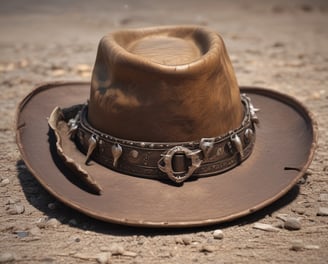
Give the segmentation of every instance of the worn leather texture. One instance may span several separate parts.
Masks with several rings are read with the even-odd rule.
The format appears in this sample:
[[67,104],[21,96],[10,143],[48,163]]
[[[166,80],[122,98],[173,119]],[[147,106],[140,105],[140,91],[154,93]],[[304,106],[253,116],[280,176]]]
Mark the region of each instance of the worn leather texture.
[[243,116],[239,90],[235,75],[222,38],[216,33],[200,27],[184,26],[186,27],[166,27],[118,31],[105,36],[100,40],[92,78],[89,106],[88,119],[91,125],[98,130],[116,137],[132,140],[159,142],[173,142],[199,140],[204,137],[212,137],[225,134],[229,131],[239,127]]

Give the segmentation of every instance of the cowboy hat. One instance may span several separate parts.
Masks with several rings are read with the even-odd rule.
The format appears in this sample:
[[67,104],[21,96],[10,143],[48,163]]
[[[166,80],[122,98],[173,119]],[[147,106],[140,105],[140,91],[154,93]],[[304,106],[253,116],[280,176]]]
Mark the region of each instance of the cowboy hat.
[[18,145],[23,159],[31,172],[48,191],[65,204],[95,218],[110,222],[135,226],[172,227],[201,226],[231,220],[256,211],[272,203],[290,190],[302,176],[312,160],[316,143],[316,124],[311,114],[301,103],[291,97],[269,89],[250,87],[239,87],[222,38],[216,33],[202,27],[180,26],[118,31],[107,35],[100,41],[91,83],[73,82],[54,82],[41,85],[24,98],[18,107],[16,124]]

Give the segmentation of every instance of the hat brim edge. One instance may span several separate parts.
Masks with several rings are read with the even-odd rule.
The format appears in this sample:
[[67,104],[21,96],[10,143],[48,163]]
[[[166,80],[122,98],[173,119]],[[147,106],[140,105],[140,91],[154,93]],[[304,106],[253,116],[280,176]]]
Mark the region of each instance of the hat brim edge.
[[66,85],[68,84],[83,85],[89,84],[89,82],[76,82],[58,81],[60,82],[41,83],[27,95],[19,104],[16,113],[15,120],[16,140],[19,150],[28,170],[29,170],[45,189],[59,200],[68,206],[81,212],[91,217],[104,221],[122,225],[163,228],[164,227],[180,228],[183,227],[196,227],[216,224],[234,220],[258,211],[271,204],[286,194],[299,180],[305,173],[313,159],[318,140],[318,125],[312,113],[299,101],[293,97],[267,88],[244,86],[240,86],[241,93],[251,91],[251,92],[274,97],[279,97],[279,100],[284,99],[286,103],[295,105],[297,110],[303,111],[302,112],[303,117],[308,117],[308,122],[312,129],[312,145],[309,151],[308,158],[305,164],[299,170],[297,175],[292,182],[273,197],[264,201],[253,207],[246,210],[241,211],[237,213],[228,215],[219,219],[208,219],[200,221],[162,222],[143,221],[143,220],[138,221],[126,218],[113,218],[109,219],[101,216],[94,212],[84,210],[80,204],[64,199],[58,192],[49,186],[46,181],[39,177],[37,171],[35,171],[24,150],[24,146],[20,139],[20,130],[24,128],[25,123],[19,123],[20,114],[31,98],[38,93],[48,89],[50,87]]

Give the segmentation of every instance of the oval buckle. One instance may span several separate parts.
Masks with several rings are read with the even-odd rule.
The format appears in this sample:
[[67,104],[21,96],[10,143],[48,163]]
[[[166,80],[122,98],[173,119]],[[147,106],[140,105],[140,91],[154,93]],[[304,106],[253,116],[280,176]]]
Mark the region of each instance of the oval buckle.
[[[199,156],[200,151],[202,150],[191,150],[185,147],[179,146],[175,146],[167,151],[167,153],[162,155],[162,157],[158,162],[158,167],[162,172],[166,173],[169,178],[173,181],[177,183],[181,183],[183,182],[190,177],[197,168],[201,165],[202,161]],[[175,154],[184,154],[186,158],[190,159],[191,163],[191,164],[188,168],[187,172],[182,174],[180,173],[175,172],[173,169],[172,163],[172,159]]]

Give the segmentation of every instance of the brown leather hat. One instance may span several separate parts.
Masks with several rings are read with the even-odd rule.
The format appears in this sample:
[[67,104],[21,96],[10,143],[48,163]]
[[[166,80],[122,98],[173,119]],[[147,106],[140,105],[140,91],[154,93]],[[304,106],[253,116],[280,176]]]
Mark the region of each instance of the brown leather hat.
[[238,87],[234,72],[222,39],[218,34],[205,28],[186,26],[180,27],[165,27],[118,31],[105,36],[100,42],[91,83],[58,82],[41,85],[28,95],[19,105],[17,116],[17,142],[23,158],[30,171],[47,190],[64,203],[86,214],[105,221],[136,226],[175,227],[207,225],[234,219],[263,208],[283,195],[295,184],[309,166],[315,149],[317,128],[312,116],[301,103],[286,95],[265,88]]

